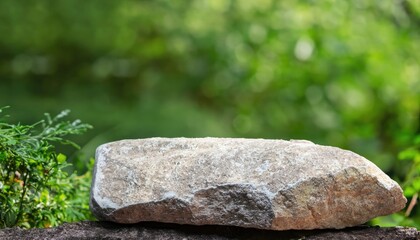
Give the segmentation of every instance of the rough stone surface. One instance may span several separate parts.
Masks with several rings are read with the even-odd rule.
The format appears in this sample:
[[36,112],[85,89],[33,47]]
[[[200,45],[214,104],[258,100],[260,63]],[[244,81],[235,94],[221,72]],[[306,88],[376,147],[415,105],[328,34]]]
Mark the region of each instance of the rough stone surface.
[[405,228],[401,227],[387,228],[360,226],[338,230],[308,230],[278,231],[262,230],[249,228],[245,229],[237,227],[217,226],[202,226],[182,225],[147,222],[129,225],[107,222],[87,222],[72,223],[64,224],[58,227],[43,229],[31,229],[27,230],[16,228],[0,229],[0,240],[10,240],[14,239],[25,240],[43,239],[68,240],[90,240],[94,239],[113,240],[135,240],[139,239],[156,240],[220,240],[237,239],[258,240],[262,239],[269,240],[276,240],[280,239],[285,240],[295,239],[316,240],[329,240],[333,239],[348,240],[370,240],[374,239],[391,240],[415,240],[420,239],[420,233],[414,228]]
[[371,162],[352,152],[333,147],[317,145],[309,141],[299,140],[286,141],[282,140],[208,138],[189,139],[185,138],[150,138],[152,139],[124,140],[101,145],[97,150],[94,177],[91,192],[91,209],[99,219],[121,223],[132,223],[148,221],[200,225],[225,225],[274,230],[341,228],[363,224],[373,217],[390,214],[400,210],[405,206],[406,201],[399,186]]

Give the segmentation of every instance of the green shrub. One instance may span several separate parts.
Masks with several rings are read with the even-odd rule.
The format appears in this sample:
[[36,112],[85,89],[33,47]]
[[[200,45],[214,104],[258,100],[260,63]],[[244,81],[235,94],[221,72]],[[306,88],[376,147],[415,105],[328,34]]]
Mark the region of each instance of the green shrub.
[[417,196],[420,191],[420,135],[416,137],[413,145],[403,151],[399,155],[399,159],[403,161],[408,161],[412,164],[406,176],[404,181],[402,184],[404,191],[405,196],[410,197]]
[[397,213],[387,216],[377,218],[372,221],[372,224],[376,225],[385,226],[393,226],[397,225],[404,226],[410,226],[420,228],[420,218],[419,209],[416,209],[416,207],[420,191],[420,134],[414,140],[412,145],[399,153],[398,160],[408,162],[409,167],[407,170],[401,185],[403,189],[404,193],[408,200],[407,206],[404,212]]
[[88,208],[89,187],[91,176],[89,171],[83,175],[69,174],[63,169],[69,165],[64,154],[56,153],[54,144],[69,144],[77,148],[79,147],[73,142],[64,138],[69,135],[80,134],[93,127],[78,120],[72,122],[63,120],[69,113],[68,109],[52,118],[49,114],[45,114],[45,119],[32,125],[12,124],[6,123],[3,116],[0,122],[0,228],[17,226],[26,228],[55,226],[62,222],[68,222],[91,218]]

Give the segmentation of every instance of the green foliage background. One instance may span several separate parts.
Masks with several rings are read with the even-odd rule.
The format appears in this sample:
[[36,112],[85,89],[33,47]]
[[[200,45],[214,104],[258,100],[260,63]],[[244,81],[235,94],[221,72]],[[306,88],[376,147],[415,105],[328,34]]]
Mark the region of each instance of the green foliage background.
[[[83,156],[61,150],[74,159],[75,166],[81,170],[98,145],[111,140],[160,136],[174,137],[178,136],[195,137],[210,136],[308,139],[320,144],[327,144],[352,150],[370,159],[401,184],[412,166],[411,161],[399,161],[397,157],[401,151],[413,145],[413,140],[420,132],[420,2],[415,0],[389,1],[341,1],[325,0],[285,1],[263,0],[256,1],[214,0],[170,1],[112,0],[40,0],[36,1],[0,1],[0,106],[11,105],[13,110],[12,119],[30,123],[38,120],[43,112],[55,113],[66,108],[72,109],[73,115],[93,125],[95,129],[73,140],[83,146]],[[411,215],[420,222],[420,209],[415,207]]]

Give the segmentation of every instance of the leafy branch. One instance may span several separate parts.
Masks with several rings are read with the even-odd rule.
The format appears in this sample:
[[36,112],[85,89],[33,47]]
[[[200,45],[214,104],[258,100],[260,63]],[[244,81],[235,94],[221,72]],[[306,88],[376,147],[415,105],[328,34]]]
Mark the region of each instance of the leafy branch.
[[[31,125],[10,124],[1,119],[0,126],[0,228],[16,226],[28,227],[44,227],[53,226],[65,220],[77,219],[77,216],[89,219],[86,212],[78,212],[71,209],[72,205],[71,201],[75,199],[77,192],[73,190],[75,184],[79,186],[86,183],[79,179],[90,180],[87,174],[79,178],[74,174],[70,175],[62,169],[70,165],[66,162],[66,156],[60,153],[56,153],[54,144],[68,144],[78,148],[77,144],[65,138],[69,135],[82,134],[93,126],[83,123],[79,120],[71,121],[63,120],[71,111],[66,110],[54,117],[45,113],[45,119]],[[6,108],[0,108],[1,113]]]

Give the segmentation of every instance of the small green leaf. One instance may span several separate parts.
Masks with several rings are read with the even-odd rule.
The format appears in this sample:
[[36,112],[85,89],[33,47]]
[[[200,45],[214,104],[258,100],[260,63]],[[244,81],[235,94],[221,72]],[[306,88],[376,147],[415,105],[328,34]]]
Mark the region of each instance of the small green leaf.
[[412,185],[415,191],[418,192],[420,191],[420,177],[416,177],[413,181]]
[[20,227],[21,226],[28,229],[30,228],[30,224],[29,223],[25,221],[25,222],[20,223]]
[[407,149],[399,153],[398,158],[401,160],[413,160],[416,155],[417,153],[418,155],[418,151],[412,148],[408,148],[410,149]]
[[14,222],[15,223],[17,215],[13,210],[10,210],[6,212],[5,217],[5,221],[7,226],[13,226]]
[[409,186],[404,189],[404,194],[406,197],[410,197],[414,195],[416,192],[416,190],[411,186]]
[[8,139],[6,142],[7,145],[16,145],[17,143],[18,142],[14,139]]
[[65,162],[67,158],[65,155],[60,153],[60,154],[57,155],[57,160],[59,164],[60,162],[60,164]]
[[65,201],[66,200],[66,196],[64,194],[60,194],[59,199],[61,201]]

